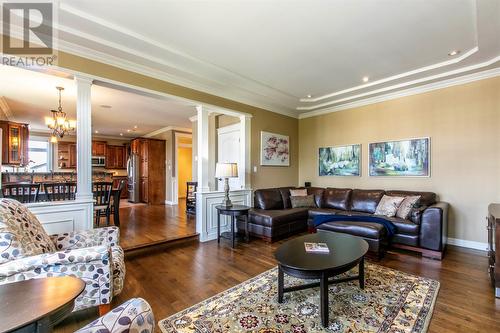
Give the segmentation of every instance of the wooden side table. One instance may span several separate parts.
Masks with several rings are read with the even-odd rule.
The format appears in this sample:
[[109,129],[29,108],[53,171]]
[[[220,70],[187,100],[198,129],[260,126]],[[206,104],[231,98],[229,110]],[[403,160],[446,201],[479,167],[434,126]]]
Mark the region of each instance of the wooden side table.
[[235,246],[235,238],[234,227],[237,217],[244,216],[245,226],[245,237],[247,242],[249,241],[248,220],[248,213],[251,207],[242,205],[234,205],[230,207],[220,205],[215,207],[217,210],[217,240],[219,244],[221,236],[220,229],[220,215],[224,215],[231,216],[231,236],[232,248],[236,247]]
[[71,313],[74,307],[74,301],[81,294],[85,287],[84,281],[75,277],[65,276],[63,277],[52,277],[28,280],[2,285],[0,285],[0,311],[2,319],[0,322],[0,332],[33,332],[42,333],[51,332],[54,325],[58,323]]

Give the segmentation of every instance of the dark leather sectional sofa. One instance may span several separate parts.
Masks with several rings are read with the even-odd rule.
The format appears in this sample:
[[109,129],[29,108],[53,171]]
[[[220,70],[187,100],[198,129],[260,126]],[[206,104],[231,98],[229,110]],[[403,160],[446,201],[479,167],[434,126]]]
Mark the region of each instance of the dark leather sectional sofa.
[[250,210],[249,223],[249,231],[253,235],[272,241],[307,230],[314,231],[312,221],[318,214],[370,215],[374,213],[379,202],[384,194],[394,196],[421,195],[419,206],[413,209],[408,219],[395,218],[387,218],[396,226],[396,231],[392,239],[388,239],[385,228],[381,224],[364,222],[331,222],[320,225],[317,229],[348,233],[363,237],[369,244],[371,251],[379,253],[388,245],[395,247],[421,252],[424,256],[441,259],[445,249],[447,230],[447,221],[448,203],[438,202],[435,193],[429,192],[404,191],[396,190],[392,191],[307,187],[308,194],[313,194],[316,207],[312,208],[291,208],[290,191],[293,187],[283,187],[281,188],[261,189],[254,191],[254,208]]

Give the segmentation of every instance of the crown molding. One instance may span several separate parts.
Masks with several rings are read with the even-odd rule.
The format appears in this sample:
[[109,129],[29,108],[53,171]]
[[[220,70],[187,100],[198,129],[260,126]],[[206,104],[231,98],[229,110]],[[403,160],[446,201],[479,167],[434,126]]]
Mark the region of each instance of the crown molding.
[[490,66],[500,61],[500,55],[482,63],[460,68],[446,72],[406,82],[382,88],[375,90],[368,91],[364,93],[358,94],[335,100],[309,107],[297,107],[297,110],[307,111],[319,109],[326,110],[330,109],[323,109],[331,105],[344,102],[384,92],[403,88],[409,86],[426,82],[446,77],[476,70]]
[[341,105],[325,109],[303,113],[299,114],[299,119],[303,119],[331,113],[354,108],[385,101],[418,94],[449,87],[468,83],[493,77],[500,76],[500,67],[499,67],[454,78],[424,85],[383,95],[372,97]]
[[189,120],[192,122],[198,121],[197,120],[197,115],[195,115],[190,117],[189,116]]
[[5,97],[6,96],[0,96],[0,109],[1,111],[4,115],[6,119],[7,120],[11,120],[13,116],[13,113]]
[[[292,109],[277,105],[278,104],[262,101],[256,101],[255,99],[244,96],[240,93],[232,94],[228,94],[226,86],[221,86],[220,82],[204,83],[196,82],[179,77],[160,70],[155,69],[132,62],[122,58],[106,54],[64,41],[59,41],[59,46],[60,50],[78,56],[132,72],[136,73],[167,82],[175,84],[191,89],[210,94],[240,103],[263,109],[263,110],[287,116],[294,118],[298,117],[297,113]],[[255,94],[254,92],[248,91],[248,93]],[[263,96],[264,100],[269,96]]]
[[191,128],[187,128],[174,126],[167,126],[143,135],[143,137],[148,138],[155,136],[170,130],[174,131],[187,132],[191,133],[192,131],[192,129]]
[[[420,68],[402,73],[368,83],[342,90],[316,97],[310,98],[301,98],[299,102],[305,102],[309,103],[316,102],[334,97],[340,95],[359,90],[371,87],[382,84],[388,82],[400,79],[443,67],[458,63],[464,60],[477,52],[480,49],[476,46],[459,57]],[[299,110],[301,109],[298,107],[296,108]]]

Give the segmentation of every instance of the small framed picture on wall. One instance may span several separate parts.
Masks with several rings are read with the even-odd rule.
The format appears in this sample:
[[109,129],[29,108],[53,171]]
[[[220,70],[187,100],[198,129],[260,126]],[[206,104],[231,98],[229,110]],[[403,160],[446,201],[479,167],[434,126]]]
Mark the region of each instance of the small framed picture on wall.
[[290,166],[289,140],[288,136],[267,132],[261,130],[261,141],[260,150],[261,160],[260,162],[262,166]]

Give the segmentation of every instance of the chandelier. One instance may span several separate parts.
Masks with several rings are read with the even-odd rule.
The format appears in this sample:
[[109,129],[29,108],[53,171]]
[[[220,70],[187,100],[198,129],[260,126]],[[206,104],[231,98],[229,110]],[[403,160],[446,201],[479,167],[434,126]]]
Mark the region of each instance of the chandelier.
[[62,138],[71,131],[74,131],[76,126],[76,120],[68,120],[66,113],[62,110],[61,101],[61,94],[64,89],[63,87],[55,87],[58,91],[59,97],[59,105],[57,110],[51,110],[52,115],[49,117],[45,117],[45,122],[48,128],[52,130],[50,141],[52,143],[57,143],[58,137]]

